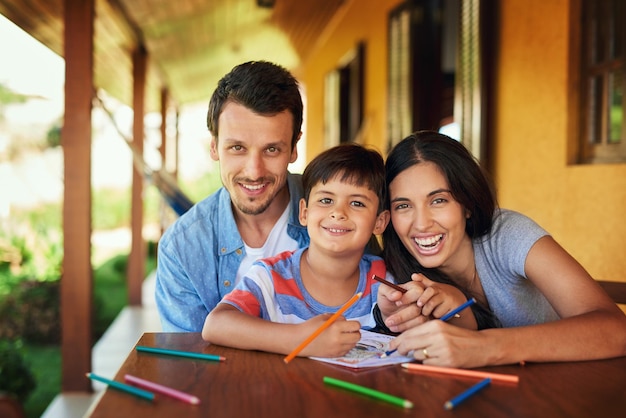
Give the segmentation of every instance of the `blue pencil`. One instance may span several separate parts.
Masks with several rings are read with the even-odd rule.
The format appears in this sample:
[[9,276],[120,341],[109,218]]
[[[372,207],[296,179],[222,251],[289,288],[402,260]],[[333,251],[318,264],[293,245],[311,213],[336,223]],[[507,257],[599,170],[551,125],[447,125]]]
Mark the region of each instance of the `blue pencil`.
[[155,399],[155,394],[151,392],[140,389],[129,385],[112,380],[96,375],[92,373],[87,373],[86,376],[91,379],[99,381],[106,384],[111,387],[116,389],[133,395],[147,400],[152,401]]
[[456,407],[469,398],[484,388],[490,385],[491,381],[491,378],[486,378],[455,397],[449,401],[445,402],[444,407],[446,410],[450,410]]
[[476,302],[475,298],[471,298],[463,304],[449,312],[441,318],[442,321],[446,321],[450,319],[455,315]]
[[[440,318],[443,321],[447,321],[466,308],[470,306],[476,302],[475,298],[471,298],[461,305],[446,314]],[[394,350],[390,350],[384,353],[381,357],[382,358],[386,357],[392,354],[397,350],[395,348]]]

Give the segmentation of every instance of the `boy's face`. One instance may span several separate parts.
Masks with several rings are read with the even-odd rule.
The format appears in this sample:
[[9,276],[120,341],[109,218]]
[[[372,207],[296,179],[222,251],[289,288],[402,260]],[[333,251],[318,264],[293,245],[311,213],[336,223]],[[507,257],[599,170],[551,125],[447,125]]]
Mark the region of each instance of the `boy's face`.
[[300,202],[300,222],[307,227],[312,245],[322,248],[334,253],[363,252],[372,234],[382,234],[389,220],[389,214],[387,210],[377,215],[379,200],[376,193],[364,186],[357,186],[350,183],[342,182],[335,177],[325,184],[319,183],[312,187],[309,198],[308,206],[303,198]]
[[220,163],[220,172],[222,183],[229,193],[236,210],[249,215],[257,215],[266,211],[273,203],[280,204],[275,197],[286,187],[288,164],[297,160],[297,149],[291,146],[293,119],[288,110],[272,116],[260,115],[237,103],[228,102],[219,117],[219,138],[211,140],[211,157]]

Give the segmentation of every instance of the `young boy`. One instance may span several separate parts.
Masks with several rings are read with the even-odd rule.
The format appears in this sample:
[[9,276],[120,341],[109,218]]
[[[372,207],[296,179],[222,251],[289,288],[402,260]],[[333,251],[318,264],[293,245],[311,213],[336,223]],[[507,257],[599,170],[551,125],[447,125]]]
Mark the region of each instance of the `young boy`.
[[288,354],[317,329],[335,312],[355,294],[362,291],[362,298],[300,352],[299,356],[336,357],[346,354],[360,339],[360,328],[373,329],[376,325],[371,312],[376,300],[379,283],[372,279],[373,274],[386,278],[386,269],[382,258],[364,253],[372,234],[382,234],[389,220],[389,212],[383,209],[385,184],[383,159],[379,153],[355,144],[347,144],[328,149],[312,160],[303,173],[304,198],[299,201],[300,222],[307,227],[310,238],[310,246],[256,262],[231,293],[227,294],[207,317],[202,332],[203,339],[212,343],[243,349],[252,349],[283,354]]

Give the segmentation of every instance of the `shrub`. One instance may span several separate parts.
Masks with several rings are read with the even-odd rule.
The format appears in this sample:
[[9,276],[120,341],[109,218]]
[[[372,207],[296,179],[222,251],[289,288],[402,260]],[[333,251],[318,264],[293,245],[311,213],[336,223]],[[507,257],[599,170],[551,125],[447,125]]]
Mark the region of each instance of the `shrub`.
[[36,386],[36,382],[33,374],[24,359],[21,342],[17,341],[4,340],[0,340],[0,392],[5,392],[13,395],[23,404]]
[[23,281],[17,287],[15,291],[5,297],[0,304],[0,316],[4,319],[0,325],[0,338],[16,339],[21,338],[28,342],[48,344],[56,344],[60,342],[61,329],[59,303],[60,281],[51,282]]

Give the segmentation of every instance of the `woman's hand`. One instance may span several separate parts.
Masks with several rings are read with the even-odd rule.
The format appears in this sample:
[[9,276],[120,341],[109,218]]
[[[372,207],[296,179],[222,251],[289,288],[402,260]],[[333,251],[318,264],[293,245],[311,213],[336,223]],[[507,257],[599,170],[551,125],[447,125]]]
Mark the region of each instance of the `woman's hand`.
[[[429,318],[421,314],[422,308],[415,303],[425,290],[421,283],[414,281],[399,285],[408,291],[404,292],[396,290],[389,286],[382,285],[378,287],[377,303],[385,323],[390,330],[394,332],[401,332],[411,327],[416,326],[429,320]],[[394,323],[390,327],[387,319],[392,315],[398,323]]]
[[[422,274],[412,274],[411,281],[401,285],[408,290],[405,294],[385,286],[379,286],[378,303],[386,325],[392,332],[402,332],[421,324],[431,319],[437,319],[466,302],[466,297],[460,290],[453,286],[432,281]],[[470,309],[465,309],[458,318],[449,319],[451,323],[471,329],[477,329],[477,324],[475,318]]]
[[452,325],[442,321],[430,321],[424,324],[407,330],[390,342],[389,350],[397,349],[400,354],[405,355],[412,353],[413,357],[428,365],[463,368],[481,367],[489,364],[489,350],[490,344],[485,333],[471,330]]
[[[430,317],[437,320],[467,301],[466,296],[457,288],[451,285],[434,282],[430,280],[422,274],[412,274],[412,281],[421,283],[426,288],[416,302],[417,306],[421,308],[422,315]],[[456,316],[448,320],[450,323],[470,329],[477,329],[477,323],[471,309],[467,308],[462,311]]]

